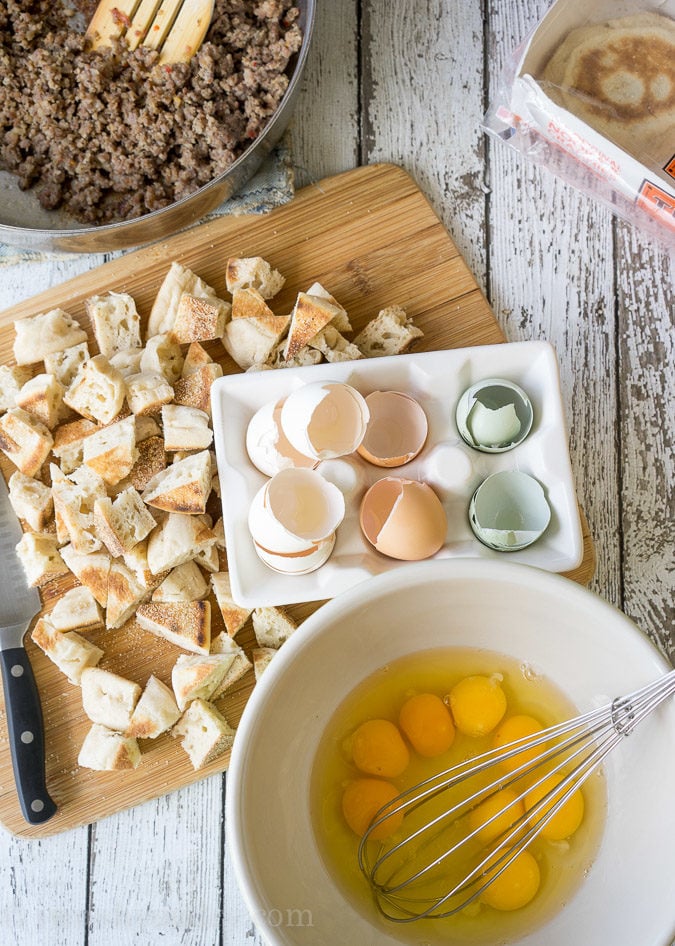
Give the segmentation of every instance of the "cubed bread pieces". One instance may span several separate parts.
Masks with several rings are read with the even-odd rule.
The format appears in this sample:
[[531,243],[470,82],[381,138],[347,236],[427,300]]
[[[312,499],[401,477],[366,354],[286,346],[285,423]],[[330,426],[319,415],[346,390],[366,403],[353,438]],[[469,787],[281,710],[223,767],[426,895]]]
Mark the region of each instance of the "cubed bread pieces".
[[318,364],[322,361],[322,352],[316,348],[306,346],[298,351],[294,356],[287,359],[285,355],[285,350],[286,346],[285,341],[281,341],[272,352],[268,360],[267,365],[261,366],[252,366],[249,371],[256,370],[263,370],[267,367],[276,368],[303,367]]
[[125,380],[131,376],[140,373],[141,369],[140,365],[143,349],[139,347],[137,348],[131,348],[115,352],[109,359],[111,364],[122,376]]
[[148,594],[148,589],[126,565],[117,561],[112,561],[108,577],[106,616],[106,628],[111,629],[121,627],[134,613],[139,605]]
[[163,375],[170,384],[174,384],[176,380],[180,377],[184,359],[181,347],[169,334],[161,334],[153,337],[148,340],[141,354],[140,365],[141,373],[150,373]]
[[84,362],[64,396],[64,402],[82,416],[103,424],[109,424],[115,419],[123,407],[126,389],[123,377],[110,363],[104,355],[97,355]]
[[253,666],[256,683],[258,682],[274,657],[278,651],[274,648],[268,647],[260,647],[252,650],[252,654]]
[[240,368],[245,370],[256,364],[264,363],[270,356],[286,331],[290,321],[290,315],[278,316],[271,315],[251,318],[232,318],[225,328],[222,343],[228,353]]
[[164,439],[160,436],[152,436],[137,443],[138,457],[129,474],[129,480],[138,491],[142,492],[155,475],[167,467],[167,455],[164,448]]
[[152,601],[163,602],[189,602],[203,599],[208,594],[208,585],[201,571],[194,561],[188,561],[174,568],[152,594]]
[[423,332],[415,326],[403,308],[399,306],[391,306],[380,311],[376,317],[366,324],[363,330],[353,339],[353,343],[357,346],[365,357],[378,357],[405,353],[416,339],[423,336]]
[[232,305],[222,300],[214,297],[209,299],[199,298],[188,293],[184,293],[180,296],[174,323],[169,333],[174,340],[182,344],[216,339],[222,337],[226,323],[230,316]]
[[216,540],[206,516],[189,516],[178,513],[168,515],[149,536],[147,555],[150,569],[154,575],[175,567],[194,558],[197,553],[214,545]]
[[135,739],[101,725],[94,723],[88,732],[83,743],[78,756],[78,765],[82,767],[97,771],[111,771],[135,769],[141,760],[141,752]]
[[79,467],[66,477],[55,464],[51,464],[52,491],[58,536],[63,530],[77,552],[86,554],[100,549],[101,541],[96,534],[93,513],[95,500],[107,496],[103,479],[86,467]]
[[0,448],[22,473],[28,476],[35,476],[47,458],[54,442],[50,430],[36,418],[20,408],[11,408],[0,419]]
[[54,438],[52,449],[53,454],[59,461],[59,465],[63,474],[69,474],[83,464],[84,440],[99,429],[97,425],[88,419],[82,418],[63,424],[57,427],[53,434]]
[[285,283],[285,279],[279,271],[272,269],[271,264],[261,257],[254,257],[250,258],[229,258],[226,267],[226,283],[228,291],[233,294],[237,289],[250,288],[256,289],[265,300],[271,298],[279,292]]
[[332,325],[327,325],[314,336],[308,343],[311,349],[317,349],[325,358],[327,362],[332,363],[360,359],[364,357],[359,348],[354,344],[350,342]]
[[161,436],[161,430],[157,419],[148,415],[140,415],[135,417],[136,443],[138,444],[152,437]]
[[53,513],[53,501],[51,488],[35,478],[27,476],[19,471],[15,471],[9,479],[9,500],[18,518],[23,519],[34,532],[42,532]]
[[259,646],[264,647],[279,648],[297,628],[297,624],[283,608],[275,607],[259,607],[254,609],[252,619],[255,636]]
[[70,544],[69,544],[60,549],[61,556],[71,572],[75,575],[82,585],[89,589],[98,603],[103,607],[107,606],[108,590],[108,581],[111,565],[111,559],[107,552],[101,551],[96,551],[92,553],[80,553]]
[[92,643],[73,631],[64,633],[54,628],[46,618],[40,618],[36,623],[31,633],[31,638],[35,643],[69,680],[74,685],[79,685],[83,671],[88,668],[95,667],[103,656],[103,651]]
[[61,351],[87,340],[86,333],[77,322],[64,310],[57,308],[48,312],[25,318],[14,322],[15,333],[14,356],[18,365],[29,365],[43,360],[50,353]]
[[210,575],[210,581],[213,588],[217,603],[222,615],[228,635],[233,638],[244,625],[253,611],[240,606],[233,600],[230,581],[229,572],[217,572]]
[[319,296],[314,296],[300,292],[298,296],[291,315],[291,320],[284,350],[284,356],[287,360],[297,355],[318,332],[341,314],[341,309],[326,299]]
[[211,641],[211,653],[231,655],[234,659],[221,682],[212,695],[211,699],[216,700],[226,692],[248,672],[253,666],[242,647],[236,644],[234,640],[226,633],[221,633]]
[[267,304],[264,298],[257,289],[251,288],[234,289],[233,296],[231,314],[231,319],[250,319],[252,318],[264,320],[277,318],[273,311]]
[[130,724],[132,715],[142,691],[138,684],[122,676],[98,667],[84,669],[80,681],[83,709],[91,721],[119,732],[125,732]]
[[35,417],[50,430],[58,424],[63,408],[63,396],[65,392],[63,385],[58,382],[53,374],[36,374],[35,377],[26,382],[17,395],[15,405]]
[[90,357],[88,343],[84,341],[63,350],[46,354],[44,360],[46,373],[53,374],[65,389],[69,387],[81,367]]
[[121,492],[113,501],[108,497],[96,500],[94,507],[94,524],[100,538],[113,557],[122,556],[149,535],[156,523],[137,491],[132,486]]
[[219,553],[216,544],[202,549],[194,556],[194,561],[203,569],[208,572],[213,573],[218,572],[221,566]]
[[213,363],[213,360],[204,348],[199,342],[192,342],[186,353],[181,374],[181,378],[186,378],[205,365]]
[[226,654],[205,655],[183,655],[179,656],[172,670],[172,685],[179,708],[183,710],[191,700],[198,699],[209,700],[219,685],[232,664],[234,656]]
[[340,310],[340,314],[335,316],[330,324],[339,332],[351,332],[352,328],[348,316],[347,312],[334,296],[325,289],[321,283],[315,281],[307,290],[307,295],[318,297],[325,299]]
[[151,601],[140,605],[136,613],[136,620],[140,627],[184,649],[194,653],[207,655],[210,651],[211,631],[211,609],[209,601],[197,600],[174,602]]
[[236,732],[214,706],[202,700],[194,700],[173,728],[172,734],[177,737],[182,737],[182,747],[188,755],[195,770],[200,769],[232,747]]
[[153,574],[148,564],[147,552],[148,546],[148,539],[146,538],[135,545],[128,551],[124,553],[123,559],[126,566],[135,575],[137,582],[149,592],[152,592],[169,575],[169,570],[162,571],[157,574]]
[[171,265],[160,287],[154,302],[149,318],[147,333],[148,338],[168,332],[173,328],[181,296],[186,293],[198,298],[210,299],[218,296],[215,290],[189,269],[174,261]]
[[182,405],[168,404],[162,407],[162,416],[164,443],[164,447],[167,451],[190,450],[201,450],[206,449],[210,446],[213,439],[213,433],[209,426],[209,418],[208,414],[195,408]]
[[136,446],[136,435],[135,418],[131,415],[91,434],[83,440],[83,463],[95,472],[109,485],[114,485],[129,475],[138,458],[138,450]]
[[23,386],[31,377],[31,369],[25,367],[0,365],[0,414],[17,406],[16,399],[19,392]]
[[59,552],[57,536],[41,533],[25,532],[16,547],[16,552],[25,573],[28,584],[32,587],[40,586],[67,573],[68,569]]
[[211,488],[212,477],[210,456],[208,450],[204,450],[177,463],[173,464],[157,474],[150,480],[142,494],[143,500],[149,505],[165,511],[192,515],[204,513]]
[[134,299],[128,294],[111,291],[103,295],[98,295],[88,298],[85,302],[85,307],[93,329],[100,352],[108,358],[121,351],[141,347],[140,320]]
[[212,362],[202,366],[186,377],[181,378],[174,384],[174,402],[179,405],[189,406],[199,409],[211,417],[211,401],[210,396],[211,386],[216,379],[221,377],[223,373],[222,367],[218,363]]
[[155,676],[151,675],[133,712],[129,726],[126,731],[126,736],[137,739],[141,738],[154,739],[172,727],[180,717],[181,713],[176,702],[173,692]]
[[49,614],[49,621],[56,630],[63,632],[78,630],[85,632],[102,625],[102,615],[98,604],[91,591],[87,587],[79,586],[71,589],[58,599],[54,607]]
[[126,390],[127,402],[134,415],[146,415],[159,413],[164,405],[173,401],[174,393],[172,386],[163,374],[155,371],[143,371],[136,374],[131,375],[126,378]]

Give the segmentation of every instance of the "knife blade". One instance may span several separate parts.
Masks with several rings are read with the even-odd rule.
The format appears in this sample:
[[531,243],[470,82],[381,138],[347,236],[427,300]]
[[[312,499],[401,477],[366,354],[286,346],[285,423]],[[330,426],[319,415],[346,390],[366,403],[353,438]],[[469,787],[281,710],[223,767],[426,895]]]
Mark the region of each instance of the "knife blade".
[[24,637],[32,620],[42,607],[37,589],[29,587],[15,548],[22,535],[21,526],[11,506],[4,478],[0,473],[0,656],[8,733],[17,793],[24,818],[31,824],[40,824],[52,817],[58,809],[46,789],[45,768],[44,733],[41,705],[34,674],[23,643]]

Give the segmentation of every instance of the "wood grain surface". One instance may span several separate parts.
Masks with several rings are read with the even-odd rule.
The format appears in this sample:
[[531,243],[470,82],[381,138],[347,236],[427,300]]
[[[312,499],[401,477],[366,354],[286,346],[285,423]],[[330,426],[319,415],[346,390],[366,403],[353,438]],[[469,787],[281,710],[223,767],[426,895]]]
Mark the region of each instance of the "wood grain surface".
[[[464,4],[443,0],[335,0],[320,4],[314,41],[290,133],[298,187],[361,164],[390,161],[410,171],[440,217],[489,301],[507,340],[549,339],[558,351],[577,491],[595,542],[598,565],[590,588],[633,618],[672,661],[675,657],[675,463],[673,446],[675,431],[673,252],[611,216],[606,210],[482,133],[480,123],[509,57],[548,9],[550,0],[509,0]],[[17,946],[111,946],[262,946],[263,940],[236,887],[224,833],[225,776],[219,774],[86,827],[32,842],[5,834],[0,852],[0,942]],[[47,259],[0,269],[0,309],[98,266],[108,258],[103,255]],[[630,899],[635,912],[646,909],[640,895]]]
[[[302,190],[290,204],[258,220],[223,218],[101,266],[0,313],[0,363],[11,359],[15,319],[61,306],[91,330],[83,307],[87,297],[111,290],[131,293],[144,322],[171,259],[191,268],[225,297],[225,264],[228,257],[262,255],[286,276],[286,286],[273,302],[277,313],[290,311],[297,291],[318,279],[347,307],[355,332],[386,305],[402,304],[424,332],[417,351],[503,342],[503,335],[480,289],[425,197],[406,173],[390,164],[356,169]],[[229,752],[196,773],[169,733],[143,744],[142,764],[132,772],[101,773],[77,767],[77,754],[90,724],[82,709],[80,693],[29,639],[27,646],[44,707],[48,787],[58,806],[58,815],[41,825],[27,826],[18,809],[8,750],[0,748],[0,823],[23,837],[40,837],[76,827],[165,793],[227,767]],[[104,651],[101,666],[144,685],[152,672],[169,685],[177,648],[141,630],[133,619],[120,629],[94,631],[86,636]],[[235,727],[255,681],[251,672],[217,706]],[[71,576],[47,584],[42,593],[46,612],[75,582]],[[592,543],[586,528],[584,562],[570,575],[586,584],[592,576],[594,564]],[[217,341],[209,346],[226,373],[239,371]],[[255,641],[249,624],[237,638],[249,652]],[[316,607],[304,605],[289,609],[298,621]],[[213,636],[224,628],[213,598]],[[7,475],[13,467],[3,459],[3,472]]]

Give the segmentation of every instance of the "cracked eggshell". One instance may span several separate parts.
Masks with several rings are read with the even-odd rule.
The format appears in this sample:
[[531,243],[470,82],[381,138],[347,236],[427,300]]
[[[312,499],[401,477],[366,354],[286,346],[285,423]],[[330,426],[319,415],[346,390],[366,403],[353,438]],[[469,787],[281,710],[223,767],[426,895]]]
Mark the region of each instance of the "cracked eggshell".
[[533,421],[533,408],[528,395],[521,387],[506,379],[490,378],[474,384],[464,392],[458,402],[456,410],[456,424],[461,437],[468,444],[478,450],[490,453],[506,452],[523,442],[530,432]]
[[291,393],[286,399],[281,409],[280,422],[286,438],[299,453],[321,461],[353,453],[361,442],[365,433],[369,417],[368,407],[362,395],[347,383],[327,381],[307,384]]
[[541,484],[530,475],[519,471],[501,471],[488,476],[475,491],[469,505],[469,521],[474,534],[483,544],[497,551],[516,551],[527,547],[535,542],[547,530],[551,517],[551,510]]
[[259,409],[250,420],[246,433],[246,447],[249,458],[255,467],[270,478],[282,470],[293,467],[300,468],[314,468],[318,461],[297,451],[287,439],[281,426],[281,412],[285,399],[274,402],[269,402]]
[[390,468],[401,466],[415,458],[423,448],[428,435],[428,423],[426,415],[420,404],[408,394],[396,391],[375,391],[365,398],[370,416],[364,437],[358,449],[359,455],[376,466]]
[[363,498],[360,509],[360,525],[366,539],[379,551],[392,558],[407,561],[421,560],[433,555],[444,545],[447,529],[447,517],[443,506],[437,495],[426,483],[398,477],[384,477],[371,486]]
[[304,575],[316,570],[327,561],[334,547],[336,536],[335,534],[310,546],[305,551],[284,555],[273,553],[254,541],[255,550],[261,560],[270,568],[281,573],[291,575]]

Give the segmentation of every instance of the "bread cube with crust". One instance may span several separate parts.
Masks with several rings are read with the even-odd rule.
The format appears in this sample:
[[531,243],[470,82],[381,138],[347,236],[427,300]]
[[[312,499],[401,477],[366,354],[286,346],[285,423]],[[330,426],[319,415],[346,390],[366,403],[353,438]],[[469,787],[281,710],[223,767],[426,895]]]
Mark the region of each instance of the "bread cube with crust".
[[88,732],[83,743],[78,756],[78,766],[96,771],[113,771],[135,769],[141,761],[141,755],[140,750],[135,739],[101,725],[94,723]]
[[158,602],[187,602],[204,599],[208,592],[208,586],[200,569],[194,561],[188,561],[174,568],[155,590],[152,595],[152,600]]
[[220,633],[211,641],[211,653],[228,655],[233,657],[233,661],[221,682],[212,695],[211,699],[216,700],[226,692],[246,674],[253,666],[243,649],[226,633]]
[[239,367],[245,370],[254,365],[266,362],[285,333],[290,322],[290,315],[277,316],[272,314],[250,317],[232,318],[226,326],[222,341],[226,350]]
[[232,747],[235,735],[235,731],[213,705],[203,700],[194,700],[173,728],[172,734],[177,737],[182,737],[182,747],[188,755],[195,771],[200,769]]
[[17,406],[16,399],[22,387],[31,377],[31,369],[25,367],[0,365],[0,414]]
[[112,560],[108,577],[106,616],[106,628],[113,629],[120,627],[130,619],[139,605],[148,594],[149,590],[124,563]]
[[49,455],[53,442],[53,438],[48,428],[32,415],[18,407],[8,410],[0,419],[0,448],[22,473],[28,476],[35,476]]
[[131,483],[139,492],[143,491],[154,476],[166,468],[167,464],[167,456],[164,446],[164,439],[160,436],[152,436],[137,443],[138,457],[128,476]]
[[172,670],[172,685],[179,708],[184,709],[188,703],[195,699],[209,700],[221,682],[233,662],[233,655],[215,654],[217,655],[181,655],[177,660]]
[[91,721],[119,732],[125,732],[130,724],[131,717],[142,692],[138,684],[122,676],[98,667],[84,669],[80,681],[83,709]]
[[160,334],[149,339],[141,355],[140,364],[141,372],[163,375],[170,384],[174,384],[180,377],[184,359],[180,344],[168,334]]
[[64,396],[64,402],[82,416],[103,424],[110,424],[117,416],[123,407],[126,389],[123,377],[110,363],[104,355],[96,355],[83,364]]
[[39,618],[31,633],[31,637],[34,642],[70,681],[74,685],[80,685],[81,676],[85,669],[95,667],[103,656],[103,651],[92,643],[73,631],[66,633],[56,629],[46,618]]
[[57,308],[48,312],[14,321],[15,337],[13,350],[17,365],[31,365],[43,360],[47,354],[62,351],[87,340],[86,333],[75,319],[62,309]]
[[44,530],[53,513],[53,500],[50,487],[35,478],[27,476],[19,471],[15,471],[9,479],[9,500],[18,518],[24,520],[33,531],[40,532]]
[[278,651],[276,648],[268,647],[259,647],[252,650],[253,667],[256,683],[260,680],[264,672],[267,668]]
[[423,336],[423,331],[416,326],[403,308],[399,306],[392,306],[381,310],[375,318],[368,322],[362,331],[354,338],[353,342],[359,349],[365,357],[378,357],[398,354],[406,352],[415,340]]
[[92,592],[84,586],[77,586],[58,599],[54,607],[49,614],[49,621],[55,629],[64,632],[76,630],[87,631],[102,624],[102,615],[98,604]]
[[169,570],[162,571],[155,575],[150,569],[147,556],[148,544],[148,537],[139,542],[123,555],[123,561],[126,566],[134,575],[138,583],[149,593],[159,586],[162,582],[169,574]]
[[69,474],[83,464],[83,450],[85,438],[99,429],[96,424],[85,418],[78,419],[58,426],[53,433],[54,440],[52,448],[53,455],[59,460],[59,465],[63,474]]
[[312,284],[307,290],[307,295],[318,297],[325,299],[340,310],[340,313],[333,318],[330,324],[339,332],[352,332],[352,327],[347,312],[338,300],[329,292],[324,287],[321,283],[317,281]]
[[140,320],[134,299],[128,294],[111,291],[103,295],[98,295],[88,298],[85,302],[85,307],[93,329],[100,352],[108,358],[118,352],[141,347],[140,330]]
[[181,296],[186,293],[198,298],[207,299],[218,298],[215,290],[192,271],[178,262],[173,261],[160,287],[154,302],[149,318],[147,333],[148,338],[171,331],[175,321]]
[[216,537],[211,528],[210,520],[205,516],[195,516],[172,513],[160,521],[158,526],[150,535],[148,541],[148,565],[154,575],[193,559],[200,552],[208,549],[216,543]]
[[129,726],[126,731],[126,736],[137,739],[141,738],[154,739],[172,727],[180,717],[181,713],[177,705],[173,692],[155,676],[151,675],[133,712]]
[[150,506],[169,512],[194,515],[204,513],[211,488],[212,473],[210,456],[208,450],[203,450],[171,465],[154,476],[148,483],[142,495],[143,500]]
[[95,500],[106,496],[105,484],[102,478],[86,467],[80,467],[68,476],[64,475],[54,463],[50,467],[52,483],[52,492],[57,529],[57,535],[61,538],[69,539],[76,551],[84,554],[98,550],[101,546],[101,541],[96,534],[93,513]]
[[183,405],[169,404],[162,407],[162,416],[164,443],[165,450],[170,451],[208,449],[213,439],[213,433],[209,426],[209,418],[208,414],[196,408]]
[[282,607],[259,607],[254,609],[252,618],[255,636],[259,646],[264,647],[279,648],[291,635],[297,628],[297,624],[293,619]]
[[332,363],[360,359],[364,357],[359,348],[347,340],[331,323],[317,333],[308,343],[310,349],[316,349],[324,356],[327,362]]
[[236,603],[232,595],[229,572],[217,572],[210,575],[210,579],[219,609],[222,615],[228,635],[233,638],[245,624],[253,610],[242,607]]
[[132,415],[94,432],[83,440],[83,456],[84,464],[95,472],[109,485],[114,485],[129,475],[138,457],[138,450],[136,446],[136,430],[134,417]]
[[174,397],[174,392],[172,386],[163,374],[155,371],[142,371],[126,377],[126,390],[127,402],[134,415],[141,416],[159,413],[164,405],[170,403]]
[[182,344],[216,339],[222,337],[226,323],[230,317],[231,305],[224,301],[215,297],[207,299],[197,297],[184,292],[179,299],[175,321],[169,333],[172,338]]
[[108,595],[108,582],[112,560],[106,551],[97,551],[90,553],[79,553],[70,543],[60,550],[61,556],[71,572],[77,577],[81,584],[90,590],[96,600],[102,607],[106,607]]
[[265,300],[271,298],[279,292],[285,283],[285,278],[262,257],[253,257],[249,258],[229,258],[226,267],[226,283],[228,291],[233,294],[237,289],[252,288],[258,291]]
[[211,610],[209,601],[196,600],[175,602],[150,601],[140,605],[136,613],[136,620],[140,627],[184,649],[194,653],[207,655],[210,651],[211,631]]
[[145,538],[156,527],[156,522],[143,502],[139,494],[132,486],[120,493],[113,502],[108,496],[97,500],[94,505],[94,524],[100,538],[113,558],[122,556]]
[[64,350],[47,354],[44,359],[44,363],[46,372],[54,375],[61,385],[67,390],[81,367],[90,357],[88,343],[85,341]]
[[176,404],[197,408],[211,417],[211,403],[210,392],[213,382],[223,374],[223,369],[218,363],[212,362],[199,368],[189,375],[178,380],[174,386],[174,400]]
[[318,332],[341,314],[342,309],[320,296],[314,296],[300,292],[298,296],[293,310],[284,352],[284,356],[287,360],[297,355]]
[[57,536],[41,533],[25,532],[16,547],[16,551],[26,576],[29,586],[33,587],[40,586],[67,573],[68,569],[59,552]]
[[192,342],[186,353],[181,374],[181,378],[187,378],[205,365],[213,363],[213,359],[199,342]]

